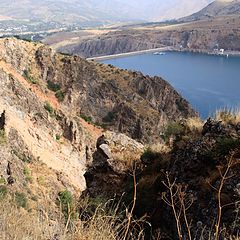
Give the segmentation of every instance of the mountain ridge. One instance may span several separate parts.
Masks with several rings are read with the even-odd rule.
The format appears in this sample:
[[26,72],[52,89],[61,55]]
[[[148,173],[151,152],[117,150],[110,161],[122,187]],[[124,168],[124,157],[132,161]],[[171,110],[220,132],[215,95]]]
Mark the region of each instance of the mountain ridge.
[[4,15],[6,19],[11,18],[19,20],[26,20],[48,22],[54,22],[69,25],[88,23],[101,25],[119,22],[144,21],[160,21],[179,18],[199,10],[210,2],[210,0],[195,1],[190,3],[187,1],[171,0],[168,4],[153,0],[149,2],[141,1],[132,1],[132,2],[120,0],[112,0],[114,1],[105,0],[100,2],[97,0],[72,0],[68,1],[60,0],[56,1],[48,0],[41,1],[41,3],[31,0],[23,0],[8,2],[10,1],[2,0],[0,2],[1,9],[0,10],[0,15]]
[[201,20],[206,20],[211,19],[215,17],[231,15],[235,15],[240,14],[240,1],[238,0],[218,0],[211,3],[207,6],[198,12],[186,17],[179,19],[179,21],[186,22],[196,21]]

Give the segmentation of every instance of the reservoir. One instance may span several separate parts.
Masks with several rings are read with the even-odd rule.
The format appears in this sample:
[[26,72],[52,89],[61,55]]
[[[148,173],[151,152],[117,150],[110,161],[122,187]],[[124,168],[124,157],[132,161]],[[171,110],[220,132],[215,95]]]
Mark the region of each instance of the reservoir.
[[157,75],[168,81],[182,96],[188,100],[191,104],[200,114],[203,119],[214,114],[219,109],[229,108],[233,110],[236,110],[240,108],[240,57],[236,57],[216,56],[201,54],[182,52],[166,52],[166,54],[159,55],[150,53],[146,54],[130,56],[105,60],[101,62],[125,69],[140,71],[151,76]]

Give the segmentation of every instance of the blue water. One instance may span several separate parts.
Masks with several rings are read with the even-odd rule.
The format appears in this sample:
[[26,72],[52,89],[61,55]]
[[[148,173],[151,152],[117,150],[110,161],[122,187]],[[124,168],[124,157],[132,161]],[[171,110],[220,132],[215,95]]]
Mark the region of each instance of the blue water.
[[145,54],[118,58],[102,61],[104,63],[110,64],[125,69],[140,71],[151,76],[158,75],[166,80],[184,97],[188,100],[191,104],[200,114],[204,118],[214,114],[217,109],[227,108],[236,109],[240,107],[240,57],[231,57],[213,56],[201,54],[174,52],[167,52],[166,55],[161,55]]

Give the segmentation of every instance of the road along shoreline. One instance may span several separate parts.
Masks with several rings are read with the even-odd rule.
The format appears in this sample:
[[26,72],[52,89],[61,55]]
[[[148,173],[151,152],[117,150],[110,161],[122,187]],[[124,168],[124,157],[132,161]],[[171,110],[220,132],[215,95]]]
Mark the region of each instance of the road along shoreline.
[[227,50],[222,54],[216,52],[211,50],[193,49],[188,49],[184,48],[180,49],[172,46],[168,46],[166,47],[157,48],[151,49],[143,50],[131,52],[117,54],[102,56],[87,58],[86,59],[90,61],[92,60],[97,61],[109,60],[111,59],[138,55],[150,53],[159,52],[175,51],[180,52],[186,52],[203,54],[219,56],[224,56],[226,57],[231,56],[235,56],[239,57],[240,55],[240,51],[235,51]]
[[121,57],[132,56],[142,54],[158,52],[168,51],[172,51],[175,49],[172,47],[163,47],[159,48],[156,48],[152,49],[144,50],[137,51],[124,53],[118,54],[110,55],[95,57],[87,58],[87,60],[92,60],[99,61],[112,59]]

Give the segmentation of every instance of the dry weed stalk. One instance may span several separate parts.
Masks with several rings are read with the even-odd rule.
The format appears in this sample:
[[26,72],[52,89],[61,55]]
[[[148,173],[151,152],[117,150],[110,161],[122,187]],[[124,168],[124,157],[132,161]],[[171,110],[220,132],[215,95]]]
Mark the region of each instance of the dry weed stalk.
[[228,176],[231,168],[236,162],[234,161],[234,157],[235,153],[233,152],[228,159],[226,168],[224,169],[226,170],[222,170],[222,167],[218,167],[218,169],[220,177],[220,182],[218,188],[215,187],[209,183],[212,188],[217,192],[218,210],[217,214],[217,218],[215,226],[215,239],[218,240],[220,239],[221,230],[222,212],[223,208],[232,205],[236,204],[235,203],[231,203],[223,205],[221,197],[223,188],[227,180],[233,177],[233,175]]
[[136,172],[136,163],[133,163],[133,168],[132,172],[134,188],[133,197],[133,203],[130,211],[129,213],[127,207],[126,210],[126,215],[128,220],[126,230],[124,235],[123,240],[126,240],[127,238],[131,223],[132,222],[133,214],[136,204],[137,196],[137,189]]
[[[168,172],[166,174],[166,182],[163,181],[163,183],[168,190],[169,197],[166,192],[162,194],[162,198],[165,203],[172,208],[177,229],[178,235],[179,240],[183,240],[182,220],[185,223],[188,234],[188,236],[189,240],[192,240],[191,229],[191,224],[188,219],[187,217],[187,213],[188,209],[192,206],[194,200],[191,196],[189,200],[186,192],[187,188],[187,186],[183,186],[182,184],[178,184],[176,183],[176,179],[173,181],[170,180],[170,176]],[[181,219],[183,218],[184,220]]]

